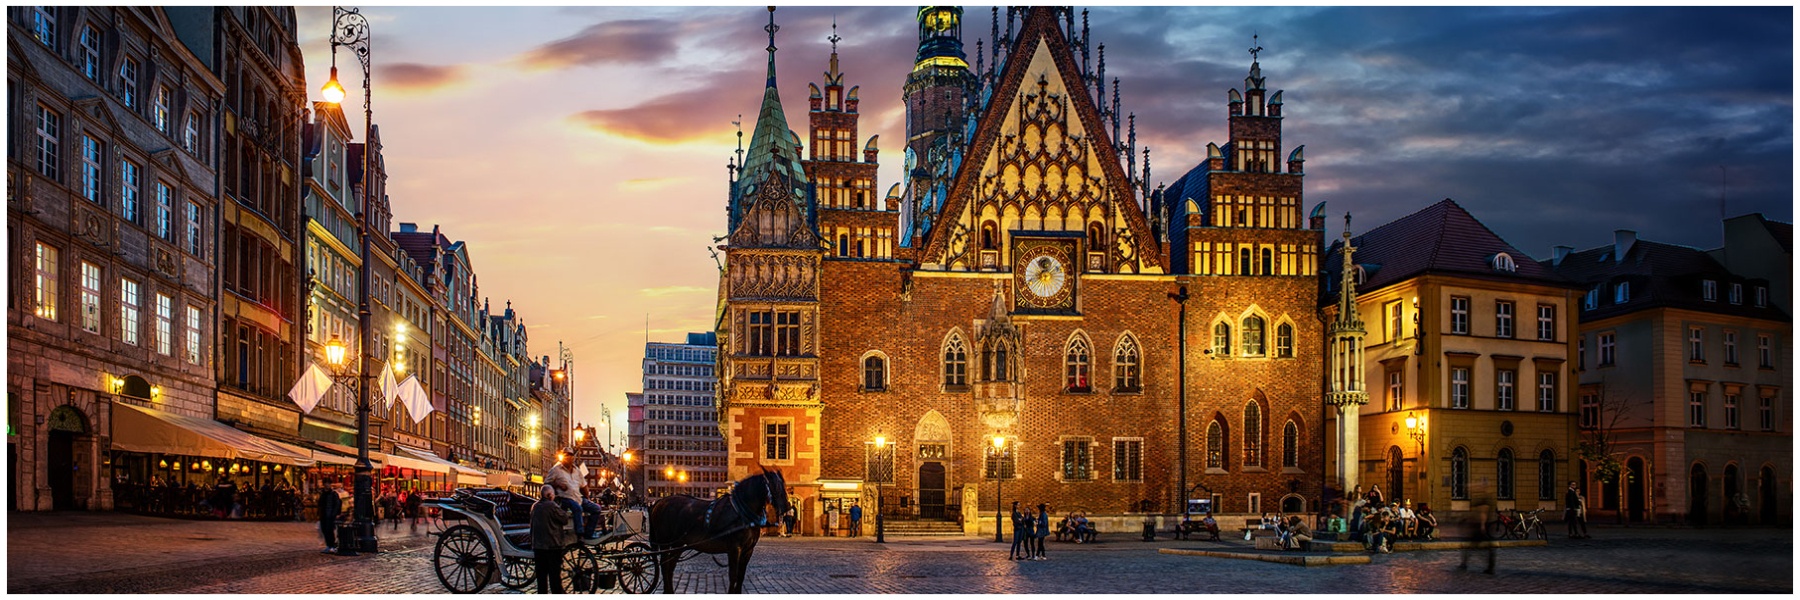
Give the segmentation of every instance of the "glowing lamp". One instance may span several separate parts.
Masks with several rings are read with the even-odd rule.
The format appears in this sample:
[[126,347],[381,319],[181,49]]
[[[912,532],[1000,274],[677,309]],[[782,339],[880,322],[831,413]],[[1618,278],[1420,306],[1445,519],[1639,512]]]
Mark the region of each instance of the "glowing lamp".
[[345,90],[339,82],[337,75],[337,70],[335,66],[331,68],[330,75],[328,82],[322,87],[321,92],[326,101],[333,104],[339,104],[346,96]]
[[325,345],[327,362],[334,367],[342,367],[345,361],[347,350],[345,343],[335,335]]

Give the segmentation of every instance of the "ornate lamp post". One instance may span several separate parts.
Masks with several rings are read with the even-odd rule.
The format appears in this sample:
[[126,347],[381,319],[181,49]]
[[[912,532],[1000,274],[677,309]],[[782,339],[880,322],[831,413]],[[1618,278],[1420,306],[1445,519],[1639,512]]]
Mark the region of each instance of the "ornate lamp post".
[[355,468],[352,523],[357,533],[357,546],[364,552],[376,552],[376,539],[373,532],[372,489],[372,464],[369,459],[370,368],[368,368],[371,324],[370,293],[369,222],[374,175],[371,171],[374,148],[372,135],[370,39],[368,21],[358,10],[335,7],[331,41],[333,64],[330,78],[321,91],[327,102],[338,104],[345,98],[345,90],[338,80],[335,60],[338,47],[347,47],[356,57],[362,69],[365,95],[364,101],[365,123],[363,162],[363,183],[358,221],[360,267],[358,274],[359,337],[357,379],[357,444],[358,456]]
[[993,475],[996,482],[996,528],[995,543],[1003,543],[1002,530],[1003,517],[1002,486],[1005,474],[1003,468],[1003,454],[1006,442],[1005,438],[999,434],[992,437]]
[[885,476],[878,478],[877,485],[875,522],[876,526],[876,543],[885,543],[884,518],[882,508],[882,486],[889,477],[893,476],[886,460],[886,438],[878,434],[874,439],[878,469],[878,473],[885,473]]

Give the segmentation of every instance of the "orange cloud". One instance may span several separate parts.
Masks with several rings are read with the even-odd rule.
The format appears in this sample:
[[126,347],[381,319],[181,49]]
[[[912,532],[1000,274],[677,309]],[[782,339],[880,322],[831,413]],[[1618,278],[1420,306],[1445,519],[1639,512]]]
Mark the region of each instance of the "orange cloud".
[[[734,89],[730,83],[718,83],[707,87],[661,96],[635,106],[619,109],[600,109],[584,111],[571,116],[572,120],[595,131],[651,143],[674,144],[717,136],[719,132],[730,127],[730,122],[738,112],[743,102],[740,94],[727,94],[722,98],[722,90]],[[746,128],[752,127],[754,115],[746,115]],[[740,79],[728,77],[714,79]]]
[[632,64],[650,64],[674,56],[678,50],[674,37],[670,33],[678,28],[679,23],[663,20],[637,19],[604,22],[592,25],[569,37],[541,46],[522,55],[519,59],[529,67],[539,69],[555,69],[607,63]]
[[386,85],[398,86],[401,91],[414,92],[427,92],[451,86],[461,82],[465,79],[465,68],[460,65],[429,65],[417,63],[399,63],[378,66],[380,77]]

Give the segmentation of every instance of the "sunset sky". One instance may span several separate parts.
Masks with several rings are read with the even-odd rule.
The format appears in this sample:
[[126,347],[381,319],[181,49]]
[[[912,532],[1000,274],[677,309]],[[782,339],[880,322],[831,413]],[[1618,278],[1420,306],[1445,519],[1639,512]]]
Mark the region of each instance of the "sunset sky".
[[[1093,43],[1106,45],[1106,74],[1120,79],[1124,111],[1137,113],[1139,145],[1151,147],[1152,184],[1172,181],[1203,159],[1207,142],[1225,142],[1226,91],[1243,85],[1252,33],[1258,34],[1268,87],[1285,90],[1285,146],[1306,145],[1306,205],[1327,201],[1333,237],[1349,210],[1360,232],[1451,197],[1520,250],[1544,259],[1555,244],[1587,248],[1611,242],[1613,229],[1636,229],[1642,238],[1712,249],[1720,244],[1720,199],[1731,216],[1753,212],[1791,223],[1793,191],[1793,10],[1779,6],[1741,8],[1095,7],[1088,16]],[[734,119],[750,131],[763,88],[767,10],[761,6],[694,8],[560,7],[500,8],[370,7],[375,121],[383,130],[395,222],[440,225],[451,240],[466,240],[481,291],[499,311],[510,299],[529,329],[531,353],[552,356],[561,340],[576,356],[577,420],[599,423],[602,402],[616,415],[614,442],[623,445],[625,391],[639,391],[644,341],[682,341],[684,333],[711,330],[718,273],[707,249],[725,232],[726,164],[737,144]],[[917,47],[912,7],[783,7],[776,13],[779,85],[790,125],[805,137],[807,82],[822,82],[835,18],[846,85],[861,86],[861,136],[881,135],[880,190],[896,182],[903,158],[901,88]],[[330,68],[330,7],[300,7],[298,27],[313,99]],[[990,8],[968,6],[962,35],[973,64],[976,39],[989,46]],[[362,87],[352,56],[339,56],[354,128],[360,132]]]

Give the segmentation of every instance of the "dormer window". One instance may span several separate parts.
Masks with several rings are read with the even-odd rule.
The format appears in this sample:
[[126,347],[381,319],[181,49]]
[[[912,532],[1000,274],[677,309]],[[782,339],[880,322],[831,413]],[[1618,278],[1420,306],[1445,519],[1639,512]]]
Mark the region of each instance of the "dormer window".
[[1614,286],[1614,304],[1622,304],[1626,302],[1630,299],[1629,282],[1620,282]]
[[1717,301],[1717,282],[1713,280],[1702,280],[1702,290],[1703,300],[1710,302]]
[[1600,289],[1596,287],[1589,290],[1585,295],[1583,303],[1584,310],[1595,310],[1598,306],[1598,300]]
[[1742,283],[1733,283],[1730,285],[1729,296],[1729,300],[1732,305],[1742,305]]
[[1768,298],[1768,291],[1766,286],[1757,286],[1755,289],[1755,306],[1759,308],[1766,307]]
[[1491,263],[1493,269],[1497,271],[1508,272],[1516,272],[1516,264],[1510,255],[1506,253],[1498,253],[1492,258]]

